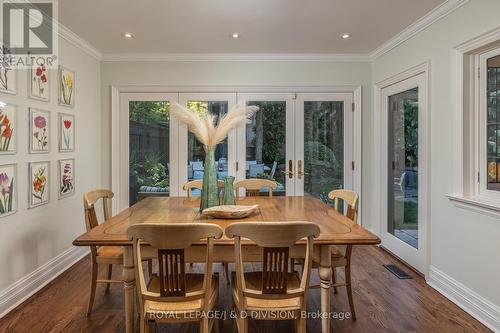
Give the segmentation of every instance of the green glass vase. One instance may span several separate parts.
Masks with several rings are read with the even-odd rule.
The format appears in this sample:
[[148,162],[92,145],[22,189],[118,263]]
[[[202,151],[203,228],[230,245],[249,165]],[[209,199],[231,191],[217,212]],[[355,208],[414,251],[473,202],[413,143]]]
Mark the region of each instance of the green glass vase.
[[212,146],[204,146],[205,154],[205,160],[202,191],[201,193],[200,212],[207,208],[219,205],[219,196],[217,182],[217,174],[215,164],[215,153],[216,145]]
[[235,177],[231,176],[227,176],[223,178],[224,182],[224,186],[223,203],[225,205],[235,205],[234,183]]

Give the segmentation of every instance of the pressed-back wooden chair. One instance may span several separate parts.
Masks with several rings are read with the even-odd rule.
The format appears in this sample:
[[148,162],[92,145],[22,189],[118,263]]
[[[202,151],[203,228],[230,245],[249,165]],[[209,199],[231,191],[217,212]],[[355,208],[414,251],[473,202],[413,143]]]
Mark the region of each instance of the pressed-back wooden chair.
[[[332,286],[334,290],[334,293],[337,293],[337,287],[346,287],[346,288],[351,314],[354,321],[356,318],[355,309],[353,301],[351,278],[351,257],[353,246],[348,244],[343,252],[337,246],[332,246],[331,264],[332,270]],[[334,201],[334,208],[337,212],[341,208],[345,208],[344,215],[356,223],[357,223],[358,208],[359,197],[357,193],[353,191],[342,189],[329,192],[328,197]],[[339,284],[336,279],[336,268],[344,268],[345,272],[345,282]],[[318,268],[318,263],[313,263],[314,268]],[[314,286],[311,288],[316,288],[319,286]],[[346,205],[343,207],[343,202]]]
[[[159,266],[159,275],[153,275],[148,284],[146,285],[142,266],[136,264],[136,279],[139,304],[140,326],[141,332],[148,331],[149,323],[166,323],[196,321],[200,321],[200,333],[209,333],[213,327],[218,332],[218,323],[216,319],[209,320],[206,314],[215,308],[218,297],[218,276],[213,274],[212,267],[213,241],[222,237],[223,231],[218,225],[207,223],[165,223],[157,224],[145,223],[130,226],[127,231],[128,238],[133,239],[133,243],[135,263],[142,261],[141,250],[141,245],[147,243],[157,251]],[[185,250],[200,239],[207,240],[205,274],[193,274],[185,272]]]
[[[236,272],[233,276],[233,301],[239,314],[246,312],[252,319],[265,320],[287,320],[291,319],[295,320],[296,332],[306,332],[306,319],[301,315],[302,311],[306,311],[306,298],[310,278],[313,250],[313,238],[319,236],[320,230],[316,224],[308,222],[241,222],[229,225],[225,230],[226,236],[230,238],[235,238],[235,256]],[[244,272],[242,256],[242,243],[241,238],[247,238],[253,241],[263,248],[262,272]],[[306,252],[301,280],[296,272],[288,272],[288,261],[290,249],[301,238],[307,238]],[[236,326],[239,333],[246,333],[248,329],[248,316],[237,315]],[[280,312],[280,317],[271,315]]]
[[[201,180],[194,180],[186,182],[183,186],[183,190],[187,191],[187,196],[190,197],[192,196],[192,191],[195,189],[197,189],[201,191],[203,186],[203,180],[199,179]],[[224,183],[222,180],[218,180],[217,183],[219,189],[224,187]]]
[[[123,248],[120,246],[90,246],[91,254],[91,291],[87,311],[87,317],[91,313],[94,301],[96,288],[97,283],[107,283],[106,291],[108,291],[111,283],[122,283],[122,280],[111,280],[113,264],[123,264]],[[94,205],[100,200],[102,200],[102,205],[104,218],[104,222],[110,219],[109,202],[114,196],[113,192],[105,189],[97,189],[84,194],[83,202],[85,215],[86,230],[89,231],[99,225],[99,223]],[[107,279],[97,279],[99,264],[107,265]],[[152,270],[152,262],[148,260],[148,267],[150,274]]]
[[262,188],[268,188],[269,192],[269,196],[272,197],[273,190],[277,190],[277,186],[276,182],[266,179],[261,179],[254,178],[250,179],[245,179],[239,180],[234,183],[234,187],[236,192],[236,197],[239,197],[239,189],[243,187],[246,191],[246,196],[254,197],[255,196],[259,196]]

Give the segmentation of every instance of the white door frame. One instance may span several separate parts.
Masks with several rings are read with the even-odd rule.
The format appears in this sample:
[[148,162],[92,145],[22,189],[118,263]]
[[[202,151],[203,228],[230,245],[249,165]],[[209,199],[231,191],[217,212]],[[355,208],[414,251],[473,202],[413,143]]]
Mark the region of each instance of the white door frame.
[[352,111],[352,105],[354,98],[353,93],[299,93],[296,99],[295,132],[295,155],[296,159],[294,167],[295,187],[295,195],[300,196],[304,196],[304,177],[298,177],[297,173],[299,161],[302,165],[301,168],[304,173],[304,102],[309,101],[339,101],[343,102],[344,108],[343,112],[344,120],[344,147],[349,147],[349,149],[344,149],[344,188],[356,190],[354,188],[354,169],[351,167],[354,162],[354,154],[355,152],[353,138],[354,133],[350,130],[354,130],[353,121],[354,114]]
[[[374,230],[382,240],[382,245],[406,262],[428,277],[430,259],[428,250],[430,242],[429,183],[429,134],[429,63],[425,62],[406,71],[389,78],[376,84],[374,90],[375,104],[375,118],[374,125],[375,141],[375,156],[379,156],[378,167],[373,177],[378,180],[373,193],[373,205],[379,212],[379,223],[375,223]],[[388,125],[387,96],[413,88],[419,86],[419,109],[418,113],[419,141],[419,157],[418,186],[419,196],[418,201],[419,231],[418,250],[403,242],[387,232],[388,206],[388,147]]]
[[[118,164],[113,169],[114,173],[113,176],[112,189],[117,199],[113,208],[113,212],[121,211],[129,206],[129,102],[134,101],[172,101],[177,102],[178,95],[171,93],[122,93],[119,95],[120,103],[120,115],[118,123],[118,143],[112,142],[118,154],[117,158]],[[178,159],[178,154],[177,145],[174,140],[178,135],[178,123],[171,117],[169,125],[169,157],[171,161]],[[178,172],[176,163],[169,163],[170,195],[177,196],[178,181]]]
[[[286,157],[286,173],[289,173],[288,164],[288,160],[295,161],[294,136],[294,93],[238,93],[238,104],[244,105],[249,101],[282,101],[286,102]],[[246,163],[246,125],[242,125],[238,130],[238,162],[241,167],[239,169],[237,173],[237,179],[246,179],[246,171],[244,167]],[[287,174],[285,187],[286,189],[286,195],[294,195],[294,178],[289,178]]]
[[[354,115],[354,160],[355,164],[353,189],[360,194],[360,204],[364,200],[361,181],[362,159],[362,87],[358,85],[314,86],[301,86],[297,85],[283,86],[272,86],[260,85],[248,86],[242,85],[238,86],[196,85],[173,86],[167,85],[113,85],[111,88],[111,189],[116,189],[120,188],[119,170],[120,160],[119,144],[120,142],[120,128],[119,126],[121,117],[120,112],[120,94],[125,93],[160,93],[165,94],[170,93],[174,94],[195,92],[200,93],[238,93],[267,92],[286,93],[313,92],[317,93],[322,92],[329,93],[352,93],[354,96],[355,110]],[[117,214],[120,210],[115,202],[120,202],[118,192],[115,192],[115,196],[112,207],[113,214]],[[362,210],[358,215],[358,220],[362,225]]]

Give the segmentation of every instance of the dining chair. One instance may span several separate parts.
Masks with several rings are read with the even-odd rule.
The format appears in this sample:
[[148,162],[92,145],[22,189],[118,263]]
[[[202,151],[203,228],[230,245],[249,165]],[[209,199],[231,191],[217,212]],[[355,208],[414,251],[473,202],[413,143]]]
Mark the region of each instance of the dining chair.
[[[236,272],[232,276],[232,290],[233,302],[238,313],[236,320],[236,327],[239,333],[246,333],[248,329],[248,319],[267,320],[295,320],[296,332],[306,332],[306,319],[302,314],[306,311],[307,293],[310,278],[313,250],[313,238],[318,237],[321,229],[315,224],[310,222],[240,222],[229,225],[225,230],[226,237],[235,238],[235,256]],[[242,253],[242,238],[250,239],[263,249],[262,271],[250,272],[244,272]],[[297,272],[288,272],[288,260],[291,248],[295,243],[303,238],[307,238],[304,264],[301,279]]]
[[[135,271],[139,308],[140,332],[148,332],[150,324],[165,323],[174,323],[194,321],[199,321],[201,333],[208,333],[214,328],[218,333],[218,320],[207,315],[216,307],[218,296],[218,274],[213,274],[212,261],[214,246],[214,240],[222,237],[223,231],[218,225],[207,223],[143,223],[130,226],[127,231],[127,236],[133,240],[134,263],[142,261],[141,246],[147,244],[151,246],[157,255],[159,264],[159,275],[153,275],[146,286],[142,265],[135,265]],[[185,273],[185,250],[190,248],[192,244],[201,240],[207,240],[205,273]]]
[[240,187],[246,189],[246,196],[252,196],[252,197],[260,195],[260,191],[264,188],[268,188],[269,193],[269,197],[272,197],[272,190],[276,190],[277,186],[276,182],[266,179],[261,179],[254,178],[250,179],[237,180],[234,184],[234,188],[236,192],[236,196],[238,199],[240,195],[239,192]]
[[[352,245],[347,245],[343,251],[336,246],[332,246],[331,262],[332,276],[332,286],[335,294],[337,291],[337,287],[346,287],[346,288],[351,314],[354,321],[356,318],[355,309],[353,299],[351,277],[351,258],[353,247]],[[330,191],[328,195],[329,199],[333,200],[334,208],[336,211],[340,211],[340,209],[344,209],[342,203],[345,203],[345,210],[344,215],[357,224],[358,207],[359,197],[357,193],[353,191],[343,189]],[[336,277],[336,268],[344,268],[345,272],[345,282],[341,283],[338,283]],[[319,268],[319,263],[313,262],[313,268]],[[311,288],[319,288],[319,286],[311,286]]]
[[[201,192],[203,185],[203,181],[204,180],[200,179],[198,180],[194,180],[186,182],[183,186],[183,190],[188,192],[187,193],[188,198],[192,197],[192,191],[195,190],[200,190]],[[224,187],[224,183],[222,180],[218,180],[217,183],[218,188],[220,189]]]
[[265,173],[264,172],[264,164],[250,164],[249,167],[249,173],[248,173],[250,178],[255,178],[261,174]]
[[[108,291],[111,283],[122,283],[122,280],[111,280],[113,264],[123,264],[123,248],[120,246],[90,246],[91,254],[91,289],[87,311],[87,315],[88,317],[91,313],[95,297],[96,287],[97,283],[107,283],[106,291]],[[104,218],[106,222],[110,217],[108,200],[112,199],[114,195],[113,192],[105,189],[97,189],[84,194],[83,200],[86,226],[87,232],[99,225],[99,223],[96,212],[95,205],[101,199]],[[107,279],[97,279],[99,264],[107,265]],[[148,261],[148,269],[151,274],[152,271],[152,261]]]

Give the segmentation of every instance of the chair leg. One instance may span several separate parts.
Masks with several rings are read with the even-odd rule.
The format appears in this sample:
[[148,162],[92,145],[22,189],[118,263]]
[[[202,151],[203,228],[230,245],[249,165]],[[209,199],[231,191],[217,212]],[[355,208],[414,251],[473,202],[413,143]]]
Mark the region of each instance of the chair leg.
[[236,320],[238,333],[248,333],[248,319],[239,317]]
[[[332,283],[335,284],[336,284],[336,268],[334,267],[331,268],[332,272]],[[335,294],[339,293],[338,292],[337,287],[333,287],[334,293]]]
[[[108,264],[107,277],[108,280],[111,280],[112,274],[112,269],[113,265],[112,264]],[[106,292],[110,292],[109,291],[111,283],[108,282],[106,288]]]
[[92,259],[91,264],[91,287],[87,311],[87,315],[88,317],[91,313],[94,301],[96,288],[97,280],[98,266],[94,259]]
[[354,320],[356,320],[356,316],[355,311],[353,299],[352,289],[351,276],[351,262],[350,264],[351,258],[352,246],[348,246],[347,250],[346,251],[347,263],[345,269],[345,275],[346,287],[348,298],[351,313],[353,321]]
[[219,333],[220,332],[219,325],[219,320],[218,318],[214,318],[213,329],[215,333]]
[[230,283],[229,267],[229,263],[225,262],[222,263],[223,266],[226,278],[226,284],[229,285]]
[[306,319],[301,316],[300,315],[298,319],[296,319],[296,332],[299,333],[306,333]]
[[208,318],[203,318],[205,319],[200,320],[200,333],[210,333],[209,330],[209,322]]

